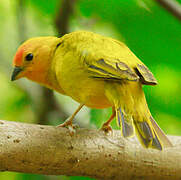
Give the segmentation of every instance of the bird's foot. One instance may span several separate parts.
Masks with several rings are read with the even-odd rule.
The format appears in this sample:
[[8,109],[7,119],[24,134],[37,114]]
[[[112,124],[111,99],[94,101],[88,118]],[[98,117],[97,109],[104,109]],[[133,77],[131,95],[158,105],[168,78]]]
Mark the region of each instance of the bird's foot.
[[114,132],[112,130],[112,127],[109,125],[105,123],[104,123],[101,128],[100,130],[104,131],[106,134]]
[[68,119],[65,121],[65,122],[57,126],[58,127],[66,127],[69,131],[69,133],[72,137],[76,132],[76,130],[79,126],[76,124],[72,124],[72,120]]

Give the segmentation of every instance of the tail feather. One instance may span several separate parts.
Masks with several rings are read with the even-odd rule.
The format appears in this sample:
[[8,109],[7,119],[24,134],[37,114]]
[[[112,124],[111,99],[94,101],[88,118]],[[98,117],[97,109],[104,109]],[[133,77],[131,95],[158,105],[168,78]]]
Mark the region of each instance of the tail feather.
[[126,114],[122,112],[121,108],[117,108],[116,110],[116,114],[118,125],[121,129],[121,133],[123,137],[130,137],[134,135],[134,130],[132,117],[127,115]]
[[163,148],[163,146],[157,135],[155,130],[145,121],[144,122],[134,121],[134,122],[136,129],[137,135],[140,141],[144,147],[148,148],[152,148],[160,150],[164,149]]
[[156,131],[157,135],[158,137],[159,135],[159,137],[162,142],[164,147],[172,147],[173,146],[169,139],[167,137],[164,133],[160,128],[153,118],[154,117],[150,116],[150,119],[155,131]]
[[110,85],[112,86],[107,86],[107,89],[106,94],[112,103],[113,101],[116,113],[116,118],[119,126],[121,130],[121,133],[123,137],[128,137],[133,136],[135,131],[142,145],[147,148],[151,148],[161,150],[166,147],[171,147],[172,145],[170,141],[159,127],[152,117],[146,102],[146,99],[144,93],[142,89],[142,84],[137,82],[130,82],[125,83],[121,83],[121,87],[117,84],[116,83],[113,89],[113,84]]
[[134,118],[134,122],[136,129],[137,135],[140,140],[141,143],[147,148],[151,148],[161,150],[163,150],[163,148],[170,147],[172,146],[171,142],[169,140],[163,132],[159,127],[152,117],[151,115],[150,118],[145,120],[146,121],[140,122],[135,119]]
[[160,143],[160,139],[159,141],[157,134],[156,136],[155,130],[154,132],[155,138],[153,138],[152,145],[153,148],[160,150],[162,150],[164,146]]
[[[164,133],[159,127],[149,112],[149,109],[145,115],[145,117],[142,117],[137,115],[133,115],[133,119],[131,115],[127,115],[121,108],[116,108],[116,118],[119,126],[121,130],[121,133],[123,137],[130,137],[134,135],[134,128],[139,139],[142,145],[147,148],[151,148],[155,149],[162,150],[167,147],[172,147],[172,144]],[[142,120],[142,121],[139,120],[143,119]]]

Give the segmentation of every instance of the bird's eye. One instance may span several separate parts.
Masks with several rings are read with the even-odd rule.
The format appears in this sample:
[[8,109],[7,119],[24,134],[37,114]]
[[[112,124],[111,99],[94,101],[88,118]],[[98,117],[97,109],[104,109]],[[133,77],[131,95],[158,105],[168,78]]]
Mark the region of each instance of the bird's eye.
[[28,54],[27,54],[25,58],[27,62],[28,61],[31,61],[33,59],[33,55],[34,54],[30,53]]

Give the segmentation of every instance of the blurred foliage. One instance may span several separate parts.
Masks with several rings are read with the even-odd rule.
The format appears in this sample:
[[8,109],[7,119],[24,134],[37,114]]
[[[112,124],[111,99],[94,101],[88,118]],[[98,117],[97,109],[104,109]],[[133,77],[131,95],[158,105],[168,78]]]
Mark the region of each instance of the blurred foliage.
[[[92,31],[119,39],[125,42],[128,46],[151,70],[158,80],[159,85],[153,87],[144,86],[149,106],[153,115],[163,130],[170,134],[177,135],[181,135],[181,122],[180,118],[181,114],[181,96],[179,95],[181,90],[181,80],[180,82],[181,73],[180,69],[181,65],[180,56],[181,58],[181,23],[167,11],[161,7],[153,0],[126,0],[122,1],[112,0],[77,0],[76,6],[76,10],[69,23],[71,31],[83,29]],[[0,118],[13,121],[32,122],[36,122],[36,114],[34,108],[33,102],[39,95],[35,88],[35,84],[26,80],[22,80],[14,83],[10,82],[10,76],[12,60],[14,54],[21,41],[22,32],[24,32],[26,38],[37,36],[53,35],[56,34],[55,25],[55,17],[61,4],[61,0],[26,0],[24,4],[24,9],[23,26],[19,24],[20,19],[18,17],[19,9],[18,7],[21,0],[0,0],[0,68],[0,80],[1,84],[0,95]],[[89,111],[84,109],[78,116],[77,120],[85,126],[100,127],[103,122],[111,115],[111,109],[105,110],[98,110],[94,109]],[[90,179],[81,177],[49,176],[14,173],[0,173],[0,180],[13,179],[23,180],[48,179],[61,179],[65,180],[86,179]],[[74,108],[77,104],[68,97],[64,97],[55,93],[59,103],[64,105],[64,110],[70,115],[74,110]],[[113,127],[116,128],[116,123],[114,120]],[[36,98],[30,98],[31,95]],[[90,116],[90,125],[89,120],[88,116]]]

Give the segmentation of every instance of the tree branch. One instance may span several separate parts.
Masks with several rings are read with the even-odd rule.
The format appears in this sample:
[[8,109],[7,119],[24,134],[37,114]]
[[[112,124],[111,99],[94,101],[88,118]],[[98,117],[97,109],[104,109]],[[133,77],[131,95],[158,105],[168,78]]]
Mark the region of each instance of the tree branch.
[[166,150],[162,151],[146,149],[142,148],[139,143],[134,139],[126,139],[121,137],[119,131],[114,131],[113,135],[105,135],[102,131],[83,129],[79,129],[76,134],[71,137],[66,128],[61,128],[50,126],[37,125],[13,122],[0,120],[0,171],[11,171],[31,173],[55,175],[69,175],[86,176],[103,179],[127,179],[125,180],[145,179],[149,180],[154,178],[154,180],[160,179],[169,180],[181,178],[181,137],[170,137],[170,138],[175,146]]
[[173,15],[180,20],[181,20],[181,7],[180,3],[175,0],[154,0],[156,1],[162,6],[166,9]]

